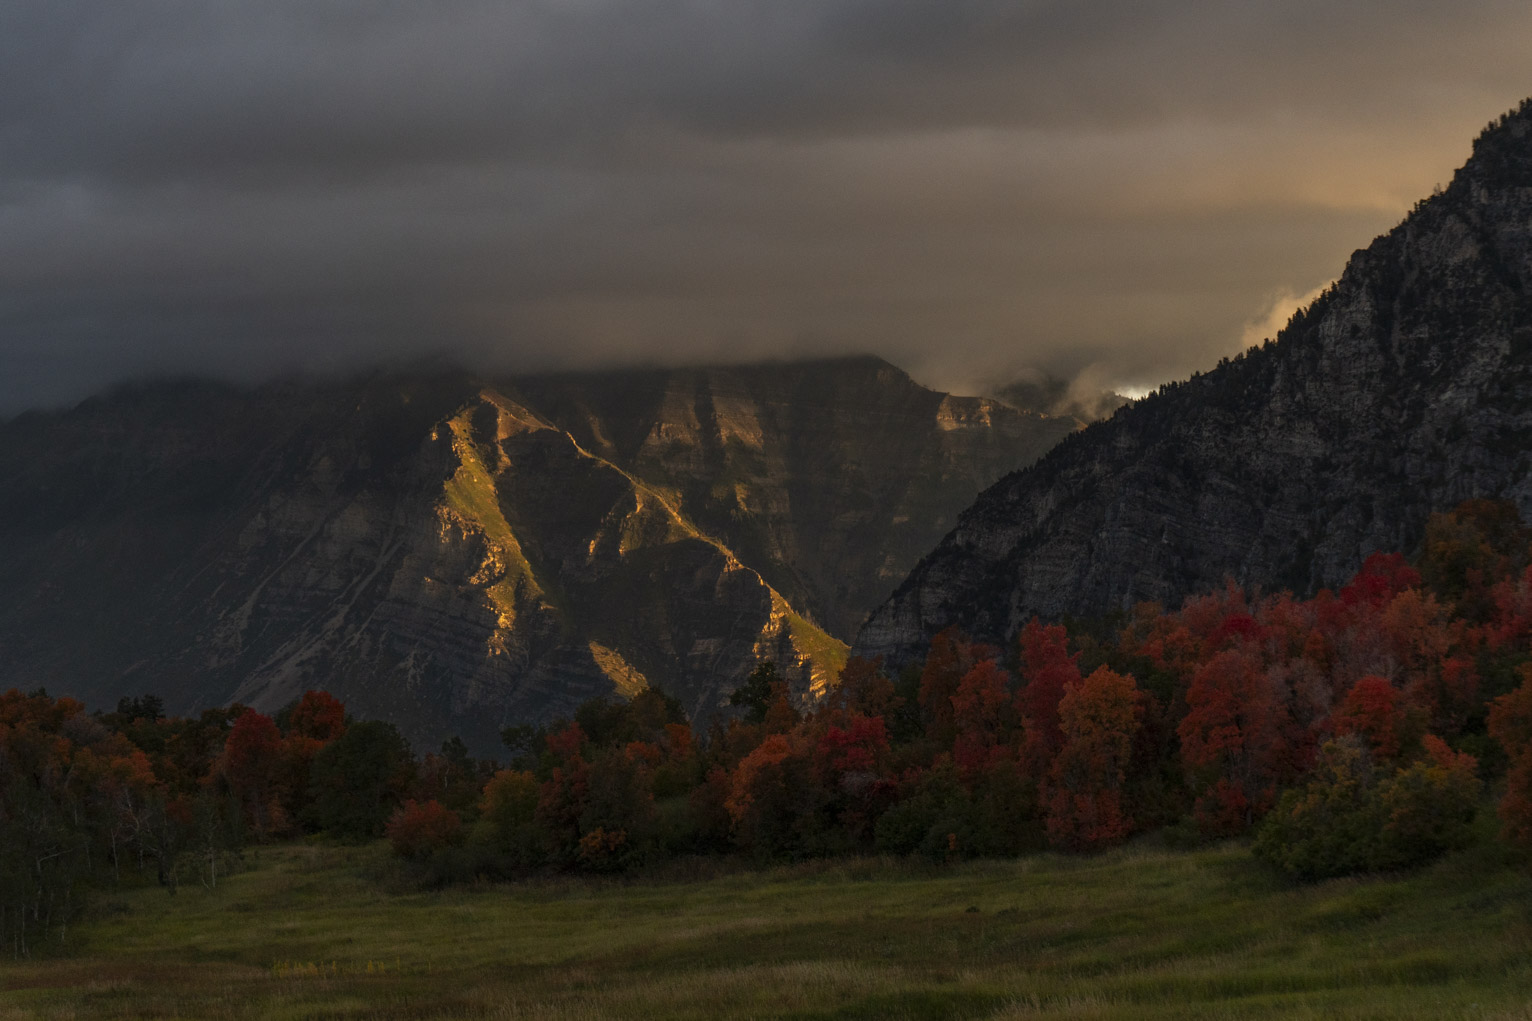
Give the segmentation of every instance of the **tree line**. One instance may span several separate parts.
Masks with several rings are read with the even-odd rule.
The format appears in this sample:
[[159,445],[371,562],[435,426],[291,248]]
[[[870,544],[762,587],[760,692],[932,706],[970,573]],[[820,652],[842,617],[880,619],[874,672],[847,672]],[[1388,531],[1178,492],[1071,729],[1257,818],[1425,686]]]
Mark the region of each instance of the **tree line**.
[[381,837],[391,815],[409,798],[470,809],[495,766],[474,761],[461,741],[449,740],[440,752],[417,757],[394,725],[379,721],[350,721],[338,699],[314,690],[271,717],[242,705],[205,711],[195,718],[166,717],[157,696],[123,699],[113,713],[88,713],[77,699],[11,690],[0,696],[0,938],[13,956],[27,956],[43,942],[63,942],[89,891],[122,883],[157,882],[172,893],[188,881],[212,888],[237,865],[244,845],[321,832],[346,840]]
[[0,697],[0,928],[16,955],[70,924],[83,889],[133,873],[165,884],[217,884],[243,843],[320,832],[355,841],[383,836],[422,881],[513,877],[543,870],[615,871],[673,856],[733,854],[765,860],[875,852],[946,860],[1053,849],[1085,853],[1154,829],[1179,842],[1250,836],[1257,855],[1303,879],[1413,866],[1469,842],[1485,789],[1495,791],[1505,841],[1532,849],[1532,536],[1506,504],[1478,500],[1431,518],[1418,558],[1375,553],[1346,586],[1305,599],[1247,592],[1232,583],[1171,610],[1149,603],[1111,620],[1063,624],[1029,621],[1006,649],[973,641],[952,629],[935,636],[923,662],[891,674],[877,661],[851,660],[831,693],[809,704],[764,661],[732,696],[733,716],[696,729],[675,700],[652,688],[627,701],[594,699],[554,726],[506,729],[507,764],[473,758],[458,739],[419,757],[390,723],[349,720],[336,698],[316,690],[272,716],[241,706],[167,719],[155,698],[124,700],[114,713],[88,714],[76,700],[12,691]]

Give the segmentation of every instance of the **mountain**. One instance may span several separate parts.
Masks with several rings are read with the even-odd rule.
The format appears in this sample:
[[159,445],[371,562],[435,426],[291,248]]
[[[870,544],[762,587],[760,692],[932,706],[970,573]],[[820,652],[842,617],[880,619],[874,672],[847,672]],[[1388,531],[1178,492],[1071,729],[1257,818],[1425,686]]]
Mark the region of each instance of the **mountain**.
[[1532,519],[1532,111],[1531,100],[1486,129],[1447,189],[1420,203],[1402,224],[1352,256],[1339,280],[1273,340],[1117,411],[1111,419],[1074,434],[1032,467],[1007,476],[985,491],[863,627],[854,651],[902,662],[918,654],[933,633],[952,624],[989,641],[1008,641],[1027,618],[1101,614],[1151,599],[1172,606],[1231,577],[1242,585],[1309,592],[1345,581],[1371,551],[1409,549],[1419,543],[1428,514],[1472,497],[1504,497]]
[[759,658],[773,657],[805,692],[831,682],[857,624],[986,484],[1051,447],[1074,423],[1024,413],[994,401],[937,394],[875,358],[737,367],[480,379],[456,372],[381,375],[346,382],[270,384],[253,390],[201,381],[168,381],[125,388],[60,413],[29,413],[0,426],[0,688],[43,686],[107,706],[124,694],[158,693],[174,713],[235,701],[274,711],[311,686],[335,691],[357,715],[393,719],[420,743],[457,733],[486,750],[507,723],[548,720],[593,695],[659,685],[699,716],[712,714]]
[[879,358],[740,367],[549,376],[516,380],[515,391],[583,446],[668,492],[688,518],[726,543],[797,607],[836,635],[847,639],[984,487],[1012,468],[1033,461],[1076,427],[1069,419],[1018,411],[997,400],[952,396],[927,389]]
[[1069,380],[1046,374],[1019,379],[994,389],[992,396],[1016,408],[1055,417],[1066,417],[1075,419],[1081,427],[1109,416],[1119,408],[1129,403],[1129,398],[1114,391],[1072,384]]

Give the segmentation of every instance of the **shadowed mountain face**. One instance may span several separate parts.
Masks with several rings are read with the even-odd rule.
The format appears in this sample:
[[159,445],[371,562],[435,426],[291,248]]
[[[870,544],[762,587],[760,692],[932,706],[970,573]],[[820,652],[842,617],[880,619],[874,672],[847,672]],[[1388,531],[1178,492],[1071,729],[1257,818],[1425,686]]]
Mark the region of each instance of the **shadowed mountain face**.
[[749,367],[542,377],[518,380],[514,389],[583,447],[669,492],[688,518],[723,541],[793,604],[836,635],[848,638],[926,550],[955,523],[958,511],[991,481],[1015,467],[1032,462],[1074,428],[1074,422],[1018,411],[997,400],[945,395],[920,386],[891,364],[870,358]]
[[991,401],[932,393],[880,360],[852,360],[753,367],[532,377],[489,382],[451,374],[244,390],[201,382],[165,383],[120,391],[61,414],[27,414],[0,427],[0,688],[44,686],[106,705],[124,694],[160,693],[174,712],[239,700],[272,711],[312,686],[335,690],[361,716],[392,718],[423,743],[458,732],[486,751],[504,724],[549,719],[594,695],[660,685],[698,715],[712,714],[759,658],[773,657],[804,692],[831,683],[856,624],[986,483],[1037,456],[1072,426]]
[[988,641],[1009,641],[1025,619],[1120,610],[1146,599],[1172,604],[1232,577],[1243,585],[1310,591],[1344,581],[1373,550],[1409,550],[1419,542],[1428,514],[1472,497],[1504,497],[1532,517],[1532,108],[1531,101],[1485,132],[1446,192],[1421,203],[1403,224],[1354,255],[1338,283],[1272,341],[1185,383],[1167,387],[1066,440],[1038,464],[1005,478],[986,491],[862,629],[855,651],[903,660],[918,654],[933,633],[953,623]]

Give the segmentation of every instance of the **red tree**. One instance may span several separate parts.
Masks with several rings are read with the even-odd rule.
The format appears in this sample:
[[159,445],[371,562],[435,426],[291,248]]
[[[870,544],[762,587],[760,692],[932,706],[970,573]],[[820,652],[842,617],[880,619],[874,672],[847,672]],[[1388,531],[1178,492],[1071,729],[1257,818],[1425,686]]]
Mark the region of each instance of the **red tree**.
[[226,739],[222,761],[222,772],[245,812],[247,821],[259,836],[279,831],[289,823],[283,816],[277,783],[282,771],[281,745],[282,739],[279,729],[271,718],[248,708],[236,720]]
[[1510,761],[1505,794],[1498,808],[1506,840],[1524,848],[1532,848],[1532,665],[1522,667],[1523,685],[1493,702],[1488,720],[1490,734],[1501,743]]
[[995,763],[1012,758],[1013,752],[1010,743],[1015,726],[1015,714],[1009,674],[993,660],[982,660],[965,674],[952,698],[955,737],[953,749],[954,762],[970,786]]
[[1045,777],[1063,742],[1059,721],[1059,704],[1067,687],[1080,681],[1081,677],[1077,664],[1078,655],[1071,655],[1067,648],[1067,631],[1060,625],[1043,627],[1035,616],[1024,628],[1019,638],[1023,686],[1017,696],[1017,707],[1024,731],[1023,760],[1031,776]]
[[831,775],[849,772],[870,772],[878,770],[888,752],[888,739],[883,718],[856,715],[849,718],[845,728],[831,724],[819,739],[816,755],[822,773]]
[[808,810],[816,798],[810,758],[794,739],[801,735],[795,734],[770,734],[740,762],[733,774],[725,807],[731,818],[736,839],[758,852],[773,854],[795,845],[801,837],[800,830],[812,821]]
[[408,799],[391,817],[386,828],[386,834],[396,854],[406,858],[421,859],[440,849],[458,843],[462,833],[462,820],[458,815],[435,800],[420,802]]
[[1421,579],[1419,572],[1409,565],[1405,557],[1399,553],[1373,553],[1367,558],[1362,567],[1349,583],[1340,592],[1340,599],[1349,606],[1366,602],[1380,607],[1402,591],[1419,586]]
[[922,670],[918,698],[927,733],[941,748],[950,747],[956,733],[952,699],[965,676],[980,659],[993,658],[993,651],[971,643],[955,628],[948,628],[933,638]]
[[1101,667],[1083,680],[1069,684],[1058,706],[1063,745],[1052,766],[1042,792],[1049,840],[1057,846],[1075,850],[1091,849],[1121,840],[1133,829],[1129,806],[1124,803],[1123,792],[1135,737],[1143,722],[1144,698],[1132,678]]
[[1196,812],[1200,827],[1212,835],[1242,831],[1272,804],[1287,753],[1282,733],[1285,712],[1267,680],[1260,661],[1245,651],[1227,650],[1214,655],[1196,671],[1187,694],[1188,712],[1178,727],[1183,763],[1194,790],[1198,791]]
[[345,709],[342,703],[327,692],[308,690],[289,715],[288,733],[313,739],[322,743],[337,739],[345,729]]
[[578,723],[570,723],[567,727],[546,737],[546,747],[555,758],[564,763],[571,763],[580,759],[586,736]]
[[894,684],[882,673],[882,657],[871,659],[852,657],[841,670],[838,685],[825,699],[826,707],[873,716],[885,716],[894,706],[896,700]]
[[1385,760],[1393,760],[1399,755],[1405,715],[1399,705],[1399,694],[1386,679],[1374,675],[1362,678],[1352,688],[1341,705],[1332,716],[1333,729],[1339,734],[1359,734],[1366,740],[1375,756]]

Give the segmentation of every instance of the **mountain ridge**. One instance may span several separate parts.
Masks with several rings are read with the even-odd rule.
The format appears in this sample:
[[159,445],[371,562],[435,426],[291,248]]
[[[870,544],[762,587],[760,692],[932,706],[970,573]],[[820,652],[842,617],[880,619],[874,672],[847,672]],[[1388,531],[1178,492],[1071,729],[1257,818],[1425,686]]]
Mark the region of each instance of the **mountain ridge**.
[[282,381],[255,388],[188,380],[129,385],[63,412],[29,412],[0,426],[0,686],[48,686],[101,704],[152,690],[177,713],[237,699],[271,711],[310,687],[331,687],[361,714],[395,719],[427,744],[453,731],[489,750],[501,725],[556,717],[590,696],[659,684],[696,716],[708,717],[759,658],[773,657],[804,694],[830,684],[857,622],[827,621],[824,608],[844,606],[825,578],[902,573],[984,483],[1049,447],[1073,423],[1024,415],[991,402],[930,392],[880,359],[839,359],[808,363],[492,378],[453,372],[318,382]]
[[954,624],[987,641],[1009,641],[1025,618],[1102,614],[1145,600],[1172,604],[1231,578],[1241,584],[1311,591],[1343,582],[1369,552],[1413,547],[1429,513],[1474,496],[1500,497],[1532,515],[1528,452],[1532,444],[1532,108],[1530,100],[1488,127],[1447,189],[1419,203],[1401,224],[1352,256],[1339,280],[1272,340],[1223,361],[1212,371],[1168,385],[1065,440],[1033,466],[1011,473],[984,492],[866,623],[853,651],[902,663],[915,656],[936,630]]

